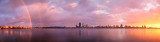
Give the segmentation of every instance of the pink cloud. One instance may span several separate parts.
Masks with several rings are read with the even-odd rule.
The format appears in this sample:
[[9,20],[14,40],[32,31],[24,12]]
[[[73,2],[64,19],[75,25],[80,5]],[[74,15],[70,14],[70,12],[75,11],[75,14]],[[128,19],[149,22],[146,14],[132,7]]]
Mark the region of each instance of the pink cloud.
[[[49,0],[51,1],[45,0],[40,1],[38,0],[33,0],[35,1],[29,0],[25,0],[25,2],[30,13],[33,25],[34,26],[73,26],[79,22],[88,23],[86,24],[95,25],[103,24],[101,25],[114,24],[141,24],[148,23],[153,20],[158,23],[158,21],[160,21],[158,14],[159,14],[159,3],[160,1],[158,0],[124,0],[118,1],[120,0],[81,0],[77,1],[73,0]],[[2,16],[2,13],[6,15],[5,16],[9,15],[13,15],[14,14],[16,16],[12,16],[9,18],[16,18],[14,19],[10,19],[14,22],[7,21],[6,20],[10,20],[8,19],[2,19],[2,23],[3,22],[6,21],[4,24],[9,24],[15,25],[22,24],[27,25],[28,23],[28,19],[26,15],[25,15],[26,13],[24,9],[23,10],[24,5],[23,5],[18,1],[20,0],[16,0],[14,1],[10,1],[9,0],[8,5],[5,6],[10,8],[4,8],[9,10],[0,9],[1,15]],[[8,17],[0,17],[2,18],[6,18]],[[145,11],[148,10],[150,11]],[[14,11],[15,10],[17,11]],[[10,12],[11,11],[13,12]]]
[[73,8],[75,8],[77,5],[77,3],[73,2],[68,4],[70,5],[69,6]]

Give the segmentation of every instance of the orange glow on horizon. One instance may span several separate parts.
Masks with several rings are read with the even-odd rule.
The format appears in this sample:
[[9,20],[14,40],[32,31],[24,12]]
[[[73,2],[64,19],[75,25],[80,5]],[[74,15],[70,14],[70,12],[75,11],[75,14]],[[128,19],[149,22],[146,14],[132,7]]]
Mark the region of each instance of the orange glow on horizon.
[[160,28],[160,24],[157,24],[153,25],[145,25],[149,27]]
[[142,27],[144,25],[148,28],[160,28],[160,24],[144,24],[142,25],[132,25],[130,26],[135,26]]

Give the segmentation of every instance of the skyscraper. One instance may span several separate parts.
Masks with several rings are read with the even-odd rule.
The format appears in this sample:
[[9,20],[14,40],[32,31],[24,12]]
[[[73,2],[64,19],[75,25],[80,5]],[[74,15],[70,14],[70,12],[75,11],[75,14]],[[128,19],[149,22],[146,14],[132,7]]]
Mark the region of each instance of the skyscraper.
[[120,28],[123,28],[123,24],[122,25],[121,23]]
[[83,27],[82,26],[82,23],[80,21],[79,23],[79,28]]

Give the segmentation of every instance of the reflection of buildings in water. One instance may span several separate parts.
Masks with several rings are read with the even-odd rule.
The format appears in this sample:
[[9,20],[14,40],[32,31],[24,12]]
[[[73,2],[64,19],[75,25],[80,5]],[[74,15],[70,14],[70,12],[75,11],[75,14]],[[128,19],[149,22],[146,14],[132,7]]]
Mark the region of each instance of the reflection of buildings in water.
[[77,29],[71,29],[67,31],[69,33],[67,34],[68,36],[67,35],[68,39],[73,40],[83,41],[88,40],[89,41],[93,41],[94,38],[94,40],[98,38],[99,34],[97,34],[97,30],[93,29],[89,29],[79,28]]
[[101,38],[105,41],[120,41],[124,40],[126,35],[124,34],[126,34],[125,29],[103,29],[99,30],[100,34],[99,34]]
[[3,31],[5,35],[9,35],[9,31],[8,30],[4,30],[6,31]]
[[80,38],[81,36],[81,31],[80,29],[78,33],[80,34],[78,34]]
[[[32,31],[28,29],[3,29],[5,30],[0,30],[0,38],[1,36],[0,40],[6,41],[10,40],[11,41],[16,41],[14,40],[20,41],[24,41],[22,40],[27,41],[31,41],[32,35]],[[6,37],[7,37],[7,38],[6,39]],[[9,40],[6,40],[7,39]]]
[[120,40],[124,39],[125,35],[126,35],[125,32],[126,32],[125,29],[118,29],[118,37]]

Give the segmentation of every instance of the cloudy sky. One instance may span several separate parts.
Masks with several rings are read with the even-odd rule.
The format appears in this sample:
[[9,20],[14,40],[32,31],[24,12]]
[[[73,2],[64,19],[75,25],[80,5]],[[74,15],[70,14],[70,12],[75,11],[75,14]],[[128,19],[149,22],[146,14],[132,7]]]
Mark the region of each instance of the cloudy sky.
[[0,0],[0,26],[9,25],[13,25],[15,26],[21,24],[24,26],[30,26],[32,25],[33,27],[40,26],[74,26],[79,22],[85,23],[91,25],[104,25],[111,24],[113,25],[118,24],[135,25],[160,25],[160,0]]

